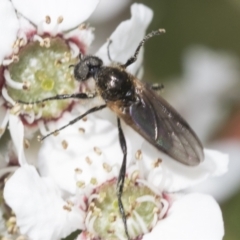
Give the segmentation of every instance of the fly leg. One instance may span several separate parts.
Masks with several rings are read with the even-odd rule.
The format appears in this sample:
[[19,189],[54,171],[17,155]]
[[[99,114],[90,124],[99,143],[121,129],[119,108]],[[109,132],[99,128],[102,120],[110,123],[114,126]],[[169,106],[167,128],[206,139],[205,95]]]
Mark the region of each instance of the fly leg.
[[75,123],[89,114],[100,110],[106,107],[107,105],[105,104],[103,105],[99,105],[101,106],[94,107],[90,109],[86,112],[83,114],[72,120],[67,124],[58,129],[54,130],[56,131],[51,132],[48,134],[40,138],[40,141],[44,141],[43,140],[51,135],[58,133],[58,132],[67,127],[70,125],[74,124]]
[[164,86],[165,85],[156,83],[151,85],[151,89],[155,91],[162,91],[160,90],[164,89]]
[[31,102],[27,102],[19,100],[16,102],[27,105],[33,104],[37,104],[42,103],[48,101],[54,100],[71,99],[77,98],[78,99],[90,99],[95,97],[96,95],[96,93],[76,93],[72,94],[65,94],[57,95],[47,98],[44,99]]
[[118,118],[117,117],[118,128],[120,145],[123,153],[123,159],[119,175],[117,185],[117,194],[119,209],[120,213],[122,217],[123,222],[126,236],[130,240],[129,234],[128,232],[126,215],[122,201],[122,199],[121,199],[123,191],[125,178],[126,172],[126,166],[127,148],[126,141],[124,136],[123,131],[121,127],[120,119]]

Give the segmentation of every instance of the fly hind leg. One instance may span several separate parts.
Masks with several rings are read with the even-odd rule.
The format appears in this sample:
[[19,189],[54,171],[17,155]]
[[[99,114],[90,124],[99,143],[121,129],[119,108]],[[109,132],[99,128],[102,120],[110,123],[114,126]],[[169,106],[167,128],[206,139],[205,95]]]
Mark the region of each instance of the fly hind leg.
[[117,185],[117,194],[119,209],[120,213],[122,217],[123,222],[126,236],[127,236],[128,240],[130,240],[129,234],[128,231],[126,214],[124,208],[122,201],[122,197],[124,185],[125,178],[126,172],[126,167],[127,149],[126,141],[125,139],[122,128],[121,127],[120,119],[118,118],[117,117],[118,128],[120,145],[123,153],[123,159],[119,175]]

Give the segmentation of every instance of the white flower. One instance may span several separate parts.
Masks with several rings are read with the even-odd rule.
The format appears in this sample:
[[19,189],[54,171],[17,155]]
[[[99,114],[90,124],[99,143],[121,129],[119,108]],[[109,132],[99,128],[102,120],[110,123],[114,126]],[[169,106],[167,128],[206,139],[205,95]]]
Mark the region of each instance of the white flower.
[[12,115],[18,115],[28,130],[26,136],[31,136],[44,122],[61,117],[62,112],[72,108],[73,100],[51,105],[50,109],[46,108],[28,108],[15,104],[15,100],[30,101],[34,101],[38,98],[43,98],[66,92],[73,93],[78,91],[79,85],[74,81],[70,85],[68,80],[71,78],[71,71],[68,66],[74,63],[80,51],[85,54],[94,37],[92,31],[93,29],[81,24],[90,16],[98,4],[99,0],[79,1],[61,1],[57,3],[54,1],[41,1],[41,3],[36,1],[12,1],[13,5],[7,0],[1,1],[0,16],[0,27],[5,30],[0,43],[0,88],[1,92],[0,105],[0,137],[4,132],[9,121],[9,126],[13,139],[17,133],[17,126],[12,124],[16,121],[11,121]]
[[228,103],[233,101],[238,95],[237,91],[239,82],[239,60],[233,55],[224,51],[217,51],[201,46],[194,46],[187,50],[183,57],[183,68],[184,72],[181,81],[178,79],[171,88],[169,85],[167,92],[169,92],[168,99],[173,105],[187,120],[202,141],[207,143],[209,147],[223,151],[229,154],[230,161],[228,174],[220,178],[215,178],[209,179],[198,186],[194,186],[190,191],[199,191],[207,194],[211,194],[219,202],[225,201],[233,195],[239,189],[240,169],[240,162],[238,161],[240,152],[239,143],[238,139],[211,139],[218,132],[228,117],[230,108]]
[[[188,50],[183,57],[183,65],[184,73],[182,81],[176,80],[182,84],[178,85],[174,84],[168,97],[169,101],[182,113],[196,132],[201,140],[205,143],[208,139],[220,125],[225,117],[226,117],[227,111],[223,106],[224,105],[223,100],[229,100],[233,95],[233,90],[238,83],[239,79],[239,72],[237,62],[235,58],[224,52],[216,52],[205,47],[195,46]],[[201,117],[198,116],[200,112]]]
[[[106,109],[98,113],[93,114],[60,132],[56,137],[52,136],[46,139],[41,146],[37,162],[38,170],[28,164],[24,156],[23,143],[23,125],[18,117],[13,116],[14,126],[18,126],[18,136],[14,139],[21,166],[6,183],[4,191],[4,198],[16,215],[18,225],[22,234],[26,235],[33,240],[56,240],[67,236],[76,229],[83,230],[78,239],[83,239],[100,236],[107,233],[101,227],[112,223],[115,228],[110,230],[107,234],[115,234],[120,239],[125,239],[123,225],[117,204],[115,186],[123,156],[118,139],[118,130],[116,126],[116,115]],[[163,228],[161,239],[178,239],[182,237],[189,239],[222,239],[224,233],[221,212],[216,202],[210,197],[201,194],[177,195],[173,193],[182,190],[211,176],[220,175],[227,171],[228,157],[218,152],[210,150],[204,150],[205,158],[203,163],[195,167],[184,166],[154,148],[128,126],[122,124],[127,143],[127,175],[125,180],[127,188],[122,197],[123,202],[130,203],[124,208],[131,213],[128,219],[129,234],[135,238],[143,236],[143,239],[152,239],[161,234]],[[140,4],[133,4],[131,10],[132,18],[120,24],[110,38],[113,42],[110,46],[111,58],[118,62],[124,62],[133,54],[136,47],[144,35],[147,27],[152,17],[152,11]],[[62,126],[86,110],[86,105],[77,104],[71,111],[66,111],[58,121],[48,123],[48,130],[43,127],[41,131],[46,133]],[[108,208],[116,209],[114,213],[100,220],[100,230],[94,224],[97,218]],[[108,65],[107,42],[100,49],[96,54]],[[114,186],[110,191],[110,195],[114,199],[106,203],[106,192],[98,190],[103,186],[108,186],[113,182]],[[140,71],[142,58],[141,53],[137,62],[128,70],[135,74]],[[144,204],[151,205],[151,211],[138,213],[136,209]],[[96,207],[95,200],[106,205]],[[178,232],[172,233],[176,223],[178,227]],[[128,191],[128,197],[123,196]],[[136,187],[140,190],[135,192]],[[205,221],[207,216],[209,221]],[[186,227],[186,223],[190,230]]]
[[[86,201],[94,198],[94,190],[100,185],[118,177],[122,156],[118,140],[118,132],[116,127],[106,119],[89,115],[87,121],[82,121],[67,128],[56,137],[46,139],[41,148],[38,161],[41,178],[34,168],[24,164],[7,182],[4,193],[4,197],[17,216],[17,222],[22,234],[26,234],[33,239],[56,239],[66,236],[76,229],[85,230],[91,228],[90,222],[86,222]],[[156,194],[163,197],[164,208],[163,213],[168,213],[158,217],[158,223],[149,234],[143,236],[150,239],[157,235],[163,235],[162,239],[180,239],[176,236],[190,236],[185,239],[222,239],[224,233],[221,212],[216,202],[209,196],[200,194],[178,195],[166,193],[182,190],[209,177],[222,174],[227,170],[228,156],[215,151],[205,150],[206,158],[202,164],[193,168],[182,165],[157,151],[152,147],[147,145],[140,136],[124,124],[123,130],[127,139],[128,153],[128,165],[127,176],[133,176],[138,173],[138,182],[149,187]],[[65,114],[65,120],[69,119],[71,115]],[[177,223],[177,230],[172,233],[172,230]],[[84,231],[78,238],[86,236]],[[120,220],[118,229],[123,227]],[[72,223],[78,221],[77,226]],[[39,231],[43,226],[45,230]],[[67,141],[62,145],[63,140]],[[47,224],[51,222],[56,224]]]
[[[64,164],[64,170],[59,170],[63,167],[61,159],[55,166],[57,175],[45,177],[40,177],[35,169],[27,165],[25,165],[18,169],[12,177],[7,181],[4,192],[4,197],[15,213],[17,218],[17,223],[20,228],[22,234],[26,234],[32,239],[36,240],[41,239],[58,239],[66,236],[76,229],[89,230],[95,229],[92,226],[94,219],[90,221],[88,216],[85,220],[86,214],[86,207],[92,205],[86,205],[86,201],[90,204],[92,199],[96,198],[96,193],[92,192],[95,188],[110,179],[116,179],[118,175],[118,171],[112,171],[112,166],[110,162],[107,162],[109,168],[104,168],[103,166],[87,168],[84,163],[85,159],[79,155],[79,164],[77,164],[77,160],[65,158],[65,162],[70,161],[69,164]],[[185,195],[167,194],[161,191],[160,185],[155,185],[149,176],[154,175],[154,169],[162,168],[156,166],[148,171],[144,169],[144,174],[148,173],[145,179],[141,178],[141,170],[138,174],[137,182],[151,188],[153,193],[160,197],[163,204],[161,208],[155,203],[160,212],[158,218],[152,220],[153,230],[149,233],[144,235],[143,239],[152,239],[159,235],[163,239],[205,239],[218,240],[222,239],[224,233],[223,222],[220,209],[218,205],[211,197],[201,194],[191,194]],[[128,176],[134,176],[139,169],[137,165],[132,164],[127,171]],[[214,156],[219,163],[227,163],[227,157],[216,152]],[[95,158],[86,161],[86,165],[94,165],[98,161],[102,166],[103,160]],[[140,234],[149,231],[143,222],[139,227]],[[67,192],[67,185],[71,186],[72,180],[74,184],[75,192],[71,194],[71,189]],[[56,183],[57,177],[62,179],[66,184],[59,187],[60,180]],[[122,222],[118,220],[117,230],[123,229]],[[177,186],[179,178],[175,177],[171,184]],[[164,163],[171,160],[165,158],[159,154],[162,158]],[[115,159],[121,160],[121,155],[116,155]],[[114,204],[114,201],[104,205],[110,206]],[[116,193],[114,190],[111,195],[114,199]],[[138,220],[135,224],[139,223],[142,216],[138,216]],[[165,182],[164,176],[161,176],[163,185]],[[86,236],[84,231],[79,238]],[[111,133],[104,137],[111,138]],[[134,197],[133,191],[129,196]],[[72,175],[70,176],[70,169],[72,169]],[[110,147],[114,150],[113,143]],[[209,158],[204,160],[209,163]],[[90,234],[96,234],[95,230]],[[82,181],[81,175],[85,176]],[[144,199],[148,200],[147,194]],[[190,178],[188,182],[192,185]],[[106,180],[102,179],[103,174]],[[109,175],[104,173],[109,171]],[[175,187],[175,191],[179,190]],[[115,178],[113,176],[115,172]]]

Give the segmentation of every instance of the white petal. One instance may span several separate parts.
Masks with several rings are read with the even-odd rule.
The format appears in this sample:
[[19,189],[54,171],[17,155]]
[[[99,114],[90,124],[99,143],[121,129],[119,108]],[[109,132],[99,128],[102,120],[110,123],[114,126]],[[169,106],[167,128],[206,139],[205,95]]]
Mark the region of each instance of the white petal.
[[145,235],[142,240],[150,240],[154,239],[169,240],[222,240],[224,233],[224,229],[222,216],[221,211],[216,201],[211,197],[207,195],[200,194],[194,193],[196,194],[189,194],[174,201],[172,206],[171,206],[167,215],[164,219],[160,220],[150,233]]
[[9,119],[9,112],[4,106],[0,106],[0,139],[1,137],[5,131],[6,129],[7,124]]
[[17,32],[19,28],[19,24],[16,15],[15,11],[10,1],[6,0],[1,0],[0,15],[0,25],[1,33],[0,50],[0,65],[1,65],[3,58],[9,56],[12,52],[12,46],[17,36]]
[[[74,194],[76,190],[76,182],[84,182],[86,187],[87,186],[97,187],[89,182],[94,178],[97,180],[97,186],[108,180],[118,176],[123,157],[118,138],[118,131],[116,126],[104,119],[98,118],[93,115],[89,115],[87,122],[80,121],[75,124],[64,129],[58,136],[45,139],[39,153],[39,167],[40,171],[43,176],[49,176],[54,179],[61,189]],[[126,136],[128,151],[128,157],[127,164],[129,165],[133,161],[132,157],[142,144],[142,138],[136,138],[132,130],[130,130]],[[54,129],[69,122],[69,120],[75,118],[71,115],[66,113],[60,122],[54,125]],[[67,150],[62,147],[62,142],[64,139],[68,144]],[[112,169],[109,173],[103,165],[108,164]],[[101,155],[97,154],[94,150],[94,146],[101,150]],[[85,130],[84,134],[79,133],[79,128],[83,128]],[[87,160],[87,156],[90,159],[91,163]],[[83,172],[76,171],[76,169],[79,169]]]
[[51,19],[51,23],[49,24],[44,23],[44,30],[51,32],[56,26],[59,17],[63,17],[63,22],[59,26],[60,31],[64,31],[69,30],[75,27],[85,21],[92,13],[95,9],[100,0],[87,0],[89,1],[81,0],[63,0],[59,1],[49,0],[36,1],[32,0],[12,0],[15,7],[20,13],[37,26],[45,21],[46,16],[49,16]]
[[[227,170],[229,160],[228,155],[217,151],[204,149],[205,158],[203,162],[197,166],[193,167],[182,164],[173,159],[166,155],[158,151],[152,146],[145,142],[143,149],[143,154],[142,169],[143,173],[153,185],[159,188],[164,191],[171,192],[182,190],[201,182],[210,177],[219,175],[224,174]],[[162,161],[159,167],[155,168],[153,167],[154,163],[159,157]]]
[[24,153],[24,142],[23,144],[24,138],[24,129],[23,124],[18,116],[11,114],[9,116],[9,128],[10,132],[14,145],[15,149],[16,147],[16,151],[18,158],[19,164],[22,165],[26,163],[26,159]]
[[[181,80],[177,79],[172,87],[168,92],[171,94],[168,97],[170,103],[181,113],[203,142],[208,140],[211,135],[218,130],[228,113],[223,107],[223,102],[227,100],[231,94],[232,91],[239,81],[239,74],[238,59],[230,55],[223,52],[218,52],[202,47],[195,46],[195,47],[188,49],[184,55],[183,60],[183,64],[184,74]],[[199,113],[201,113],[201,117],[199,117]],[[176,82],[180,83],[182,84],[176,84]]]
[[51,180],[40,178],[35,168],[29,165],[25,165],[16,171],[12,177],[6,183],[4,191],[4,197],[7,203],[12,209],[16,215],[17,219],[17,224],[20,228],[21,233],[27,235],[34,240],[56,240],[68,236],[70,233],[83,226],[83,215],[79,208],[74,206],[71,211],[64,210],[63,207],[67,204],[60,196],[59,192]]
[[231,160],[229,163],[229,169],[228,173],[221,177],[214,178],[208,179],[200,184],[193,187],[191,190],[208,194],[212,195],[218,202],[222,202],[225,201],[231,197],[238,191],[239,191],[240,174],[240,163],[239,159],[240,153],[240,142],[236,140],[224,140],[216,142],[211,146],[213,147],[220,150],[228,153]]
[[[118,0],[114,1],[110,0],[101,0],[94,13],[90,18],[90,22],[92,22],[93,21],[98,23],[101,22],[101,23],[111,19],[119,15],[130,2],[129,0]],[[111,9],[111,11],[106,11],[106,9]]]
[[[120,24],[112,34],[109,38],[113,41],[110,46],[110,53],[111,59],[115,62],[125,63],[134,53],[138,45],[145,35],[146,30],[148,26],[152,19],[153,14],[152,10],[142,4],[133,4],[131,7],[131,19],[125,21]],[[106,43],[97,51],[96,55],[103,59],[105,65],[110,63],[107,53],[107,47],[108,43]],[[136,74],[140,67],[142,63],[142,59],[143,51],[141,51],[139,55],[138,60],[128,68],[128,71],[132,73],[132,74]]]
[[[64,33],[64,38],[67,39],[72,39],[74,43],[78,43],[77,44],[81,50],[84,50],[91,45],[92,41],[94,40],[94,36],[93,32],[91,28],[89,29],[81,29],[77,28],[73,30],[65,34]],[[83,52],[84,54],[86,53],[84,52]]]

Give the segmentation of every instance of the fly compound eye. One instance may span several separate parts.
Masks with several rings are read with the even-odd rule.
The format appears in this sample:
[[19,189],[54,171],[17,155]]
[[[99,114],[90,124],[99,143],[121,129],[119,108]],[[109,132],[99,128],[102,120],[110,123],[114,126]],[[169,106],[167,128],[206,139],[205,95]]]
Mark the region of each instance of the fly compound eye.
[[74,76],[77,81],[83,81],[87,80],[89,72],[89,68],[86,63],[87,62],[83,61],[75,65],[74,70]]
[[80,60],[80,61],[74,68],[74,76],[77,81],[84,81],[91,77],[94,77],[95,75],[99,70],[103,64],[102,60],[97,57],[91,56],[86,56],[85,58]]

